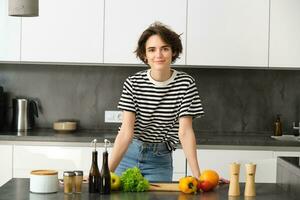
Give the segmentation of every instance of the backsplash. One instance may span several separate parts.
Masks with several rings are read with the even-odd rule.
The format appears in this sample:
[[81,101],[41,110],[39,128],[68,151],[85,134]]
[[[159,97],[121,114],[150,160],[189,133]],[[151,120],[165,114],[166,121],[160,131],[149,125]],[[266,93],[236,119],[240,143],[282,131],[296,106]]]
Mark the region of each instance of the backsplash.
[[[204,117],[194,120],[194,127],[197,132],[206,133],[214,132],[220,134],[227,133],[272,134],[273,122],[277,113],[281,114],[284,133],[292,134],[292,122],[300,120],[300,92],[299,88],[300,82],[300,70],[274,70],[252,69],[224,69],[192,68],[176,67],[177,70],[185,71],[195,78],[205,113]],[[85,129],[117,129],[120,124],[104,123],[104,110],[117,110],[117,106],[122,90],[123,82],[128,76],[147,67],[85,66],[65,66],[28,64],[24,65],[14,64],[0,64],[0,84],[8,94],[9,100],[9,105],[7,121],[11,122],[11,98],[17,96],[33,97],[39,100],[41,109],[40,116],[36,121],[39,128],[51,128],[54,121],[61,119],[76,119],[80,121],[80,128]]]

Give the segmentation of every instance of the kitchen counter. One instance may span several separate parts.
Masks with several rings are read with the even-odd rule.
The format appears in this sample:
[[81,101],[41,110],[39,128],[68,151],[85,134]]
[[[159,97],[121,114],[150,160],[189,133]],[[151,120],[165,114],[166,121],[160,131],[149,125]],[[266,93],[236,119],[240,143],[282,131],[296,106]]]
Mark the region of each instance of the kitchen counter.
[[[223,133],[225,134],[215,133],[197,134],[196,130],[197,147],[203,149],[229,149],[236,150],[234,149],[243,150],[267,150],[290,151],[300,151],[300,141],[281,141],[271,138],[270,134],[244,133]],[[112,130],[100,130],[96,131],[92,130],[84,130],[71,133],[60,133],[56,132],[51,129],[42,129],[40,130],[30,131],[26,133],[7,132],[9,131],[0,132],[0,144],[28,144],[32,145],[36,144],[71,146],[90,146],[90,142],[95,138],[99,141],[100,145],[103,145],[104,138],[106,138],[113,142],[116,136],[116,131]],[[182,148],[179,145],[178,148]]]
[[101,130],[97,131],[93,130],[80,130],[73,132],[57,132],[51,129],[39,129],[37,130],[24,132],[20,132],[4,131],[0,132],[0,141],[39,141],[44,142],[42,141],[57,142],[78,142],[89,143],[95,138],[99,139],[99,141],[101,141],[105,138],[113,140],[116,136],[116,132],[111,130]]
[[180,193],[182,192],[152,192],[134,193],[130,193],[114,192],[109,195],[91,194],[88,193],[88,184],[83,184],[83,192],[80,194],[73,194],[69,195],[63,193],[63,186],[59,184],[59,190],[57,193],[49,194],[38,194],[30,193],[29,191],[30,179],[12,179],[0,188],[0,200],[42,200],[40,199],[55,200],[62,199],[69,200],[73,199],[80,200],[92,200],[96,199],[109,200],[120,200],[118,199],[127,200],[137,199],[146,200],[154,199],[167,200],[173,199],[180,200],[217,200],[224,199],[241,200],[245,199],[252,200],[282,200],[286,199],[293,200],[295,199],[289,194],[285,192],[276,184],[266,184],[264,183],[256,184],[256,197],[248,198],[243,197],[244,184],[240,184],[241,192],[241,196],[233,198],[228,198],[228,185],[223,185],[211,192],[199,193],[195,195],[191,194],[191,195]]

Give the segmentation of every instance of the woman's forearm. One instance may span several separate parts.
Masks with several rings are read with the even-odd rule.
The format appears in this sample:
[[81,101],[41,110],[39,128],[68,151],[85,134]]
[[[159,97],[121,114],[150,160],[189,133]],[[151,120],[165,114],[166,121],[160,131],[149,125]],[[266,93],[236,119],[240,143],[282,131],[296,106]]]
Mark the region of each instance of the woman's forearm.
[[123,111],[123,116],[122,125],[120,130],[115,140],[110,159],[109,160],[109,168],[111,172],[115,171],[115,170],[119,164],[127,150],[129,145],[133,139],[134,131],[135,113],[126,111]]
[[119,132],[115,140],[113,149],[112,150],[111,157],[109,161],[109,168],[111,172],[115,171],[115,170],[119,164],[123,157],[123,156],[126,152],[130,143],[131,143],[132,139],[132,137],[128,137],[128,134],[123,133]]
[[196,145],[196,141],[194,132],[192,126],[191,122],[192,124],[191,118],[189,122],[189,120],[181,120],[181,125],[179,129],[179,138],[184,152],[187,159],[189,165],[191,169],[193,176],[199,178],[200,174],[200,170],[197,157]]

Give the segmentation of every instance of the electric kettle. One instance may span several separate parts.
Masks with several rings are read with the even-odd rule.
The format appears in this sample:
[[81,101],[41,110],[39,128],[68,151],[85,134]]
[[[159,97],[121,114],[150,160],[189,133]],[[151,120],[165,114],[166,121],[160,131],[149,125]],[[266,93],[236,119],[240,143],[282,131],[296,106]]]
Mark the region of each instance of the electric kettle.
[[15,131],[25,131],[33,129],[35,124],[35,117],[38,117],[38,105],[36,101],[34,100],[23,98],[16,98],[12,99],[13,110],[12,129]]

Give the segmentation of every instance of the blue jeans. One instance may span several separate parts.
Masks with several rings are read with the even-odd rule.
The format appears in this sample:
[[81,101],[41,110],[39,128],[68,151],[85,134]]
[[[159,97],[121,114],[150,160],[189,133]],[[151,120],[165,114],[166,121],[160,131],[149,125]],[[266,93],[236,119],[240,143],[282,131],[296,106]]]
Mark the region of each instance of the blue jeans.
[[145,143],[137,139],[133,139],[132,143],[129,145],[128,149],[120,163],[115,172],[117,175],[121,176],[124,171],[128,168],[137,166],[141,171],[142,175],[151,182],[158,182],[162,181],[167,182],[172,181],[173,171],[172,152],[169,151],[165,143]]

